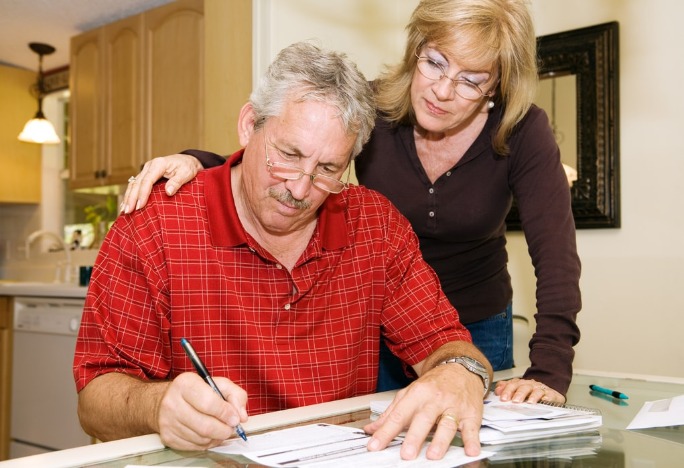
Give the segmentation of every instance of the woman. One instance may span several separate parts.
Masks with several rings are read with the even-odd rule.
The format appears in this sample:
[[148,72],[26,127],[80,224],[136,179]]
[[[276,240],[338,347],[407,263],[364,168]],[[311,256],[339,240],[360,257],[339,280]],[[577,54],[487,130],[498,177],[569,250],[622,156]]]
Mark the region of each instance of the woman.
[[[522,378],[499,382],[495,390],[502,400],[563,402],[572,376],[573,347],[581,336],[575,320],[581,306],[579,286],[580,268],[567,180],[546,114],[532,103],[537,82],[536,39],[529,11],[522,0],[422,0],[416,8],[407,27],[408,39],[402,63],[386,71],[374,83],[379,117],[370,140],[355,162],[359,182],[386,195],[409,220],[420,239],[423,255],[437,273],[444,290],[473,336],[474,343],[485,353],[496,371],[512,367],[512,288],[507,263],[505,218],[515,198],[537,278],[536,331],[530,343],[530,366]],[[201,168],[193,158],[176,155],[147,162],[136,184],[130,184],[122,205],[124,213],[145,204],[152,183],[162,176],[169,178],[166,189],[171,194]],[[405,385],[404,373],[399,364],[388,365],[387,349],[382,346],[379,391]],[[223,160],[195,152],[207,166],[219,164]]]

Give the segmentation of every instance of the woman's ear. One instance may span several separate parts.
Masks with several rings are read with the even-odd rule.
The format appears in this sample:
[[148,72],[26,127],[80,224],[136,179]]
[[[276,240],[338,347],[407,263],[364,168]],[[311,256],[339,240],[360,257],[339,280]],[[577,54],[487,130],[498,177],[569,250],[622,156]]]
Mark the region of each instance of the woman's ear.
[[254,132],[255,120],[255,113],[252,104],[248,102],[241,108],[238,119],[238,132],[239,142],[242,147],[246,146]]

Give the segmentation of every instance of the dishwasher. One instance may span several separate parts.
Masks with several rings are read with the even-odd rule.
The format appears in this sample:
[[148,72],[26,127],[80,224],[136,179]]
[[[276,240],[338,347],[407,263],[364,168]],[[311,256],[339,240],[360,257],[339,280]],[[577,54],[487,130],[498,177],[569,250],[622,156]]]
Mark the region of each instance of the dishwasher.
[[11,418],[10,437],[10,458],[14,458],[91,444],[91,438],[81,428],[77,414],[77,397],[72,368],[76,340],[84,303],[84,299],[29,297],[15,297],[13,305],[14,321],[13,336]]

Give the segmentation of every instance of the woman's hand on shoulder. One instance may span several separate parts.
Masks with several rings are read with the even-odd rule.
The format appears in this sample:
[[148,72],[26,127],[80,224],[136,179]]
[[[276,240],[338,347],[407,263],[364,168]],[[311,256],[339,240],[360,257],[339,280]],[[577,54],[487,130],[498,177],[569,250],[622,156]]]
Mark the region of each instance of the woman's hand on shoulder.
[[165,186],[166,193],[170,196],[174,195],[180,187],[194,178],[203,168],[200,162],[195,157],[184,154],[175,154],[156,158],[145,163],[141,172],[136,176],[130,179],[120,207],[120,213],[130,213],[145,206],[147,202],[153,186],[156,182],[162,178],[168,179]]
[[542,383],[532,379],[527,380],[525,379],[514,378],[514,379],[497,382],[494,392],[503,401],[523,402],[536,403],[540,401],[544,401],[561,404],[565,403],[566,399],[563,395]]

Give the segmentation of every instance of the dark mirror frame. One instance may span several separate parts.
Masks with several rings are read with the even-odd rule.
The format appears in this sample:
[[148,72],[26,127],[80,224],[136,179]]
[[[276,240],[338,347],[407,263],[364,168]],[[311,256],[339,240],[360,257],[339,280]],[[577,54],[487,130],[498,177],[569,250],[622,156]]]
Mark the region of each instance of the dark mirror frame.
[[[571,189],[573,215],[577,228],[620,228],[619,151],[619,62],[618,58],[619,30],[617,21],[593,26],[537,37],[540,79],[548,76],[573,74],[576,78],[577,137],[577,167],[578,177]],[[521,230],[521,223],[515,202],[506,220],[508,230]]]

